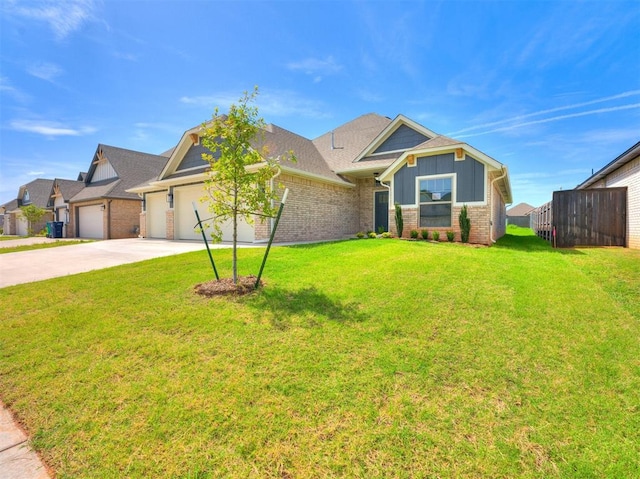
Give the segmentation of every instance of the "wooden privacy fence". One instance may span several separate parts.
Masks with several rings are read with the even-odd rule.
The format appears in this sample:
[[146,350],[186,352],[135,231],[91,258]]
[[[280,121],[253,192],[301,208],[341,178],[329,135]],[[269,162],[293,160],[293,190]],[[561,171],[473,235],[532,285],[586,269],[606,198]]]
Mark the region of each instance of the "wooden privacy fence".
[[548,202],[532,211],[531,216],[532,228],[538,236],[548,241],[552,241],[552,202]]
[[[627,210],[627,187],[620,188],[602,188],[578,190],[557,191],[553,193],[551,218],[552,224],[555,229],[555,246],[560,247],[587,246],[626,246]],[[544,239],[554,239],[548,237]]]

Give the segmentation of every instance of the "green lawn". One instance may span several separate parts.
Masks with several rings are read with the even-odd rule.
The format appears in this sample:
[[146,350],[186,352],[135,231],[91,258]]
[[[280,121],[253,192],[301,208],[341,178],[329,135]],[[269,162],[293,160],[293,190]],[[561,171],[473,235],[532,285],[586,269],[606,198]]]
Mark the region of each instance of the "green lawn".
[[[340,477],[385,478],[458,478],[497,477],[640,478],[640,251],[613,249],[552,250],[538,238],[513,234],[490,248],[396,240],[358,240],[272,249],[264,276],[266,287],[256,294],[236,299],[206,299],[192,294],[193,286],[213,276],[204,251],[0,290],[0,394],[33,436],[33,444],[61,478],[215,478],[222,477],[277,478]],[[240,249],[240,274],[257,274],[263,249]],[[215,258],[223,275],[230,275],[230,250],[215,250]]]
[[40,243],[10,247],[4,247],[0,246],[0,254],[12,253],[17,252],[34,250],[39,249],[45,249],[91,242],[94,240],[57,240],[53,242]]

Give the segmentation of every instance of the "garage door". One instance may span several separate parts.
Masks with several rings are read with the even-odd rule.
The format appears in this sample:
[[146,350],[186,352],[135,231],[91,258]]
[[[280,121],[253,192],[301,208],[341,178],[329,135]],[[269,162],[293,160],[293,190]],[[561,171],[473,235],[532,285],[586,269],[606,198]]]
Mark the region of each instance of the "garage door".
[[147,236],[150,238],[166,238],[166,211],[168,207],[168,203],[166,201],[166,192],[160,193],[153,193],[145,195],[146,201],[146,218]]
[[[204,220],[211,217],[206,204],[200,202],[199,200],[203,195],[203,185],[195,185],[193,186],[174,188],[174,219],[176,230],[176,238],[181,239],[202,240],[201,234],[193,229],[197,222],[192,203],[195,203],[201,218]],[[242,220],[238,226],[238,241],[243,242],[253,242],[255,237],[253,227]],[[223,228],[223,241],[232,241],[232,226],[230,221]],[[210,238],[209,230],[206,238]]]
[[16,229],[17,235],[22,236],[27,236],[28,234],[28,222],[25,217],[21,215],[23,214],[17,214],[16,217]]
[[100,205],[93,205],[89,206],[78,207],[79,238],[104,239],[103,228],[103,215],[104,213]]

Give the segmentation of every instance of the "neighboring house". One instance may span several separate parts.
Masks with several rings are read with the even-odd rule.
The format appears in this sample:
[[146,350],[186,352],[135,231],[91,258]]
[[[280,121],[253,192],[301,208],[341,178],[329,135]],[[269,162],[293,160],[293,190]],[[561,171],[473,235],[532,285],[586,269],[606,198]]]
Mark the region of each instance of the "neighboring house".
[[128,192],[129,188],[158,175],[167,161],[167,157],[155,155],[99,144],[87,172],[79,175],[84,181],[84,186],[69,199],[63,195],[64,203],[68,204],[70,214],[67,232],[70,237],[102,239],[118,239],[138,236],[140,229],[139,220],[140,216],[141,200],[137,194]]
[[526,203],[519,203],[519,204],[511,208],[506,211],[507,220],[507,224],[511,224],[527,228],[531,227],[531,214],[536,208]]
[[627,187],[627,210],[626,214],[627,222],[626,232],[627,236],[626,245],[631,248],[640,248],[640,141],[617,157],[582,183],[575,188],[579,190],[600,188]]
[[[54,221],[61,222],[64,224],[63,230],[63,237],[73,237],[73,231],[69,231],[69,227],[71,216],[69,203],[72,198],[85,188],[85,181],[77,180],[55,179],[52,186],[51,197],[53,201]],[[82,175],[82,174],[79,175],[79,179]]]
[[46,223],[53,220],[53,203],[50,196],[53,184],[53,180],[43,179],[37,179],[22,186],[19,189],[17,198],[1,206],[0,207],[0,213],[4,213],[4,224],[3,231],[5,235],[13,235],[26,236],[29,231],[29,224],[22,214],[21,207],[33,204],[47,211],[40,221],[30,227],[35,235],[46,228]]
[[[292,149],[297,162],[280,162],[281,170],[275,181],[289,188],[290,192],[276,235],[276,241],[297,241],[335,239],[354,235],[359,231],[395,231],[394,202],[402,205],[404,220],[403,236],[408,237],[411,229],[439,230],[443,239],[447,230],[455,231],[459,240],[458,215],[463,205],[467,204],[472,226],[470,242],[490,244],[505,233],[505,205],[512,201],[508,173],[505,166],[465,143],[439,135],[402,115],[392,119],[375,114],[366,114],[313,140],[308,139],[271,124],[265,127],[264,137],[270,156],[277,157]],[[204,195],[203,183],[209,165],[200,156],[206,151],[200,144],[201,126],[185,132],[157,177],[128,190],[139,194],[144,198],[140,222],[142,236],[152,238],[183,239],[202,239],[195,229],[194,202],[202,219],[210,217],[206,205],[199,201]],[[242,223],[238,240],[248,242],[267,241],[273,222],[257,219],[254,224]],[[223,240],[231,240],[231,229],[229,224],[224,230]]]

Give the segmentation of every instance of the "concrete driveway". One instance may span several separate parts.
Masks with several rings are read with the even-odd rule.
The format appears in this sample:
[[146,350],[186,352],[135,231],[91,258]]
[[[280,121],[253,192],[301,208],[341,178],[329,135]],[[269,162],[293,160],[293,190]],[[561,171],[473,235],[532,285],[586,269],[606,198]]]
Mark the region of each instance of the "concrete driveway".
[[[203,242],[157,240],[136,238],[130,239],[109,240],[13,253],[0,254],[0,288],[25,283],[85,272],[160,257],[206,249]],[[0,242],[0,248],[40,242],[51,242],[57,241],[45,238],[34,239],[26,238]],[[211,248],[228,248],[229,244],[210,245]]]

